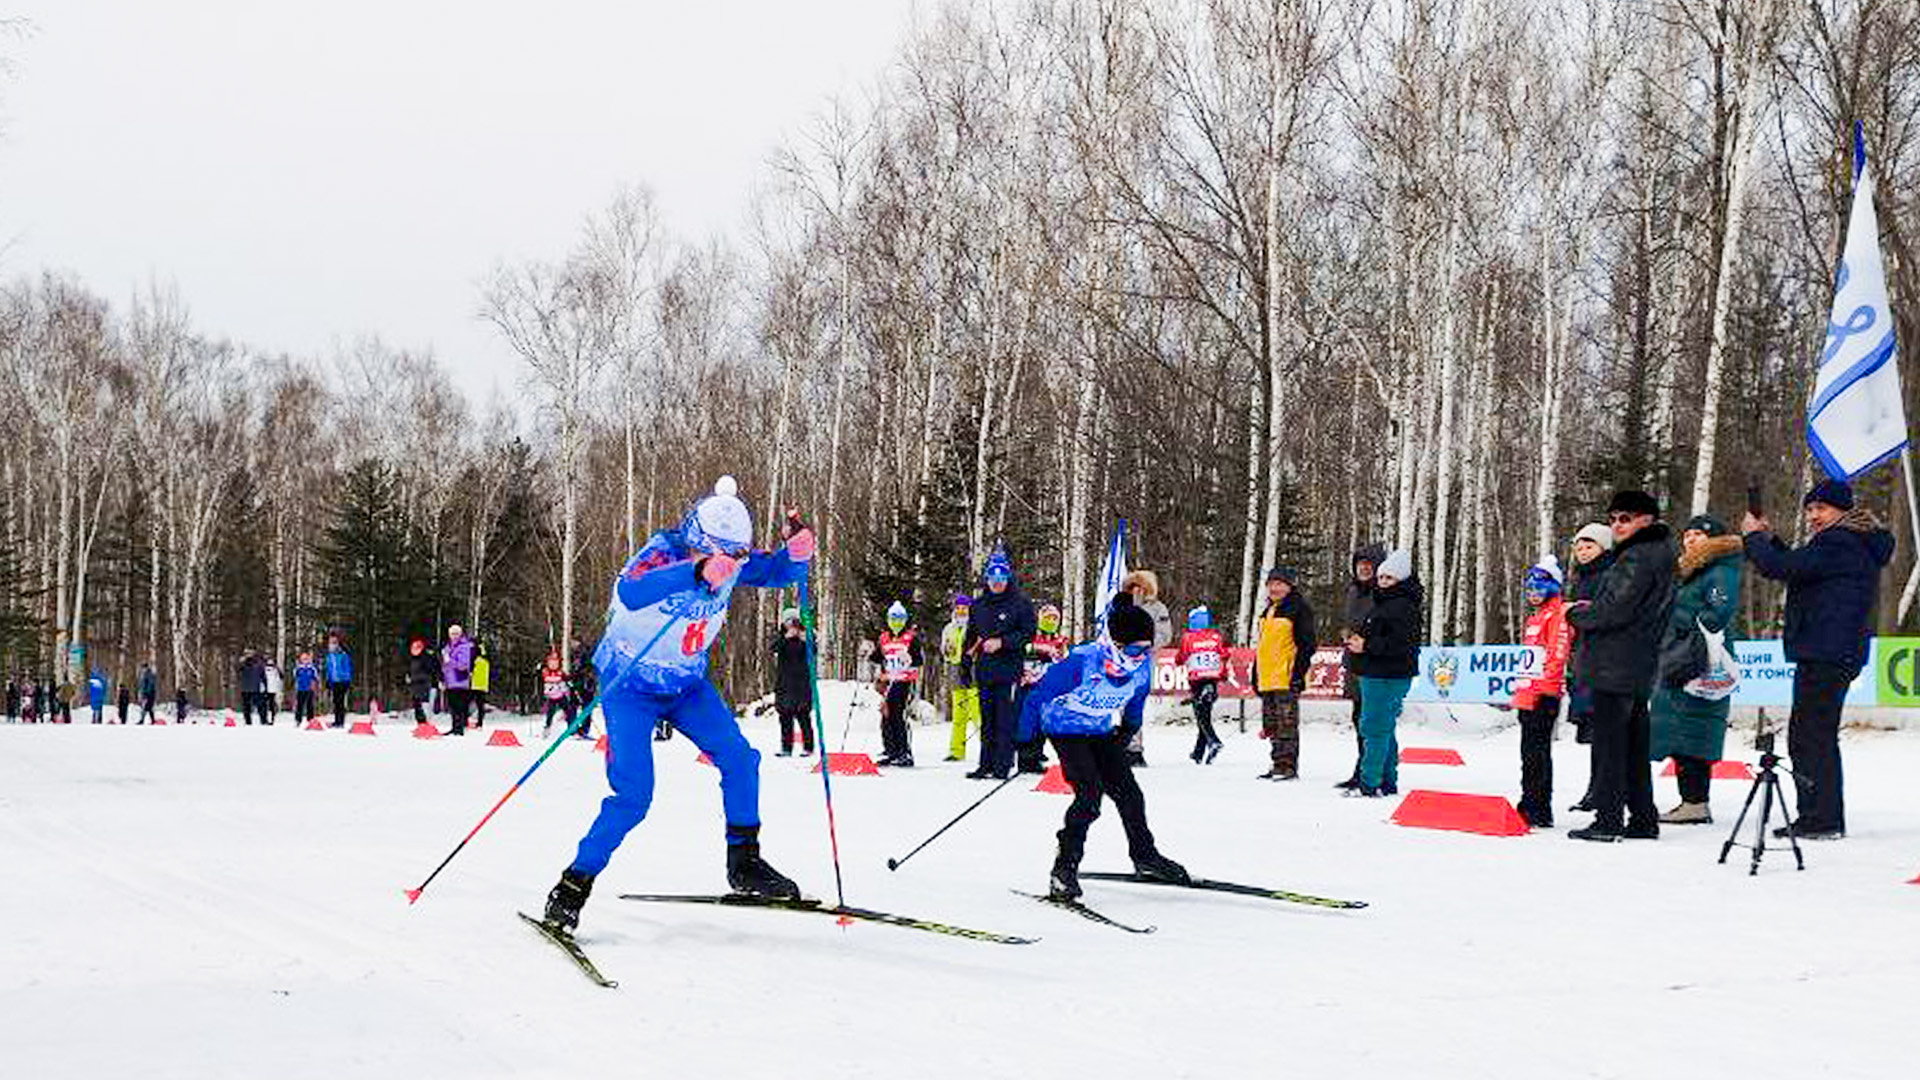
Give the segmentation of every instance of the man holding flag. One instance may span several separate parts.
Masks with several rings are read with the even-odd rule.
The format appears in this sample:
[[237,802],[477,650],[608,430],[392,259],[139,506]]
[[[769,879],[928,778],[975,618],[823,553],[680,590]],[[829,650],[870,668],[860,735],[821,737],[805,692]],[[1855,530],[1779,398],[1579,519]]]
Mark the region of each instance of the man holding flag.
[[[1803,500],[1808,541],[1792,550],[1775,536],[1766,518],[1750,510],[1743,521],[1746,554],[1762,576],[1787,583],[1783,651],[1796,666],[1788,738],[1797,798],[1797,818],[1785,829],[1803,839],[1838,839],[1844,836],[1845,820],[1838,734],[1846,690],[1869,657],[1869,626],[1881,571],[1891,558],[1895,540],[1870,511],[1856,505],[1850,481],[1908,447],[1892,322],[1878,244],[1877,222],[1865,173],[1865,141],[1856,125],[1854,202],[1836,282],[1835,301],[1809,413],[1808,443],[1829,478],[1814,485]],[[1913,497],[1910,462],[1907,466],[1909,498]]]

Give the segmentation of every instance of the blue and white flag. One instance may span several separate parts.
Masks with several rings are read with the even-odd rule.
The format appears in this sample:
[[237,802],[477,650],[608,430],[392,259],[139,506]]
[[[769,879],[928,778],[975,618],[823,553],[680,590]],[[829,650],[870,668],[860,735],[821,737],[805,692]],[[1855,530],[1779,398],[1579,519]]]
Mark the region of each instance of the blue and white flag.
[[1826,474],[1832,479],[1851,479],[1906,449],[1908,439],[1897,361],[1895,334],[1878,242],[1878,228],[1870,181],[1865,172],[1866,152],[1861,126],[1855,125],[1854,199],[1836,279],[1836,292],[1808,419],[1808,442]]
[[1125,541],[1127,525],[1125,519],[1119,519],[1110,540],[1097,585],[1093,615],[1093,624],[1096,637],[1104,632],[1107,614],[1114,596],[1120,591],[1121,584],[1128,573],[1125,555]]

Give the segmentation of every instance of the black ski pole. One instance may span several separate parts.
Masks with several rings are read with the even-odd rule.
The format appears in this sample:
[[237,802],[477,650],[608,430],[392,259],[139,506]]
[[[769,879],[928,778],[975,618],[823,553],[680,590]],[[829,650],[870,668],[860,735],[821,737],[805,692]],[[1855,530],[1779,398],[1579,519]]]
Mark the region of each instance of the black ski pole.
[[889,858],[887,864],[889,870],[894,871],[922,850],[1014,780],[1023,774],[1016,771],[1010,774],[981,797],[904,856],[897,859]]

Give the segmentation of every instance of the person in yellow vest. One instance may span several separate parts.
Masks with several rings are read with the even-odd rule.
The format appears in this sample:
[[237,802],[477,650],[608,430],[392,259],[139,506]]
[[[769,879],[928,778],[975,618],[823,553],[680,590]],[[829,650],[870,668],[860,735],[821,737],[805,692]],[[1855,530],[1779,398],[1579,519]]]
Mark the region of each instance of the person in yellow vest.
[[972,682],[972,662],[965,649],[965,642],[972,597],[959,593],[953,600],[953,616],[943,630],[941,638],[941,653],[952,677],[952,724],[948,762],[965,761],[969,729],[978,730],[980,725],[980,702],[978,690]]
[[488,695],[490,688],[490,662],[487,657],[487,649],[483,643],[476,643],[475,656],[470,677],[470,684],[475,712],[474,727],[479,728],[482,724],[486,715]]
[[1304,688],[1315,646],[1314,615],[1303,594],[1297,590],[1294,572],[1276,567],[1266,575],[1266,599],[1255,627],[1254,686],[1262,702],[1262,735],[1270,741],[1271,766],[1261,779],[1284,781],[1297,779],[1299,750],[1299,696]]

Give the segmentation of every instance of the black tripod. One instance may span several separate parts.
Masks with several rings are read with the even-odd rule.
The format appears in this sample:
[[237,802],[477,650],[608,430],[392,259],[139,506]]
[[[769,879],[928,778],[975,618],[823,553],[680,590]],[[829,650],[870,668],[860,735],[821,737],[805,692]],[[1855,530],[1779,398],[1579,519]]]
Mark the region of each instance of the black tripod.
[[[1767,828],[1774,804],[1779,801],[1784,816],[1785,800],[1777,770],[1780,759],[1774,752],[1774,733],[1765,730],[1765,715],[1759,720],[1764,733],[1756,736],[1755,747],[1760,753],[1759,769],[1740,814],[1721,851],[1718,862],[1724,865],[1732,848],[1740,845],[1751,849],[1750,876],[1756,875],[1766,850]],[[1745,845],[1739,843],[1738,836],[1757,795],[1761,797],[1760,810],[1755,827],[1753,844]],[[1804,857],[1790,822],[1785,834],[1794,854],[1797,870],[1805,870]]]

